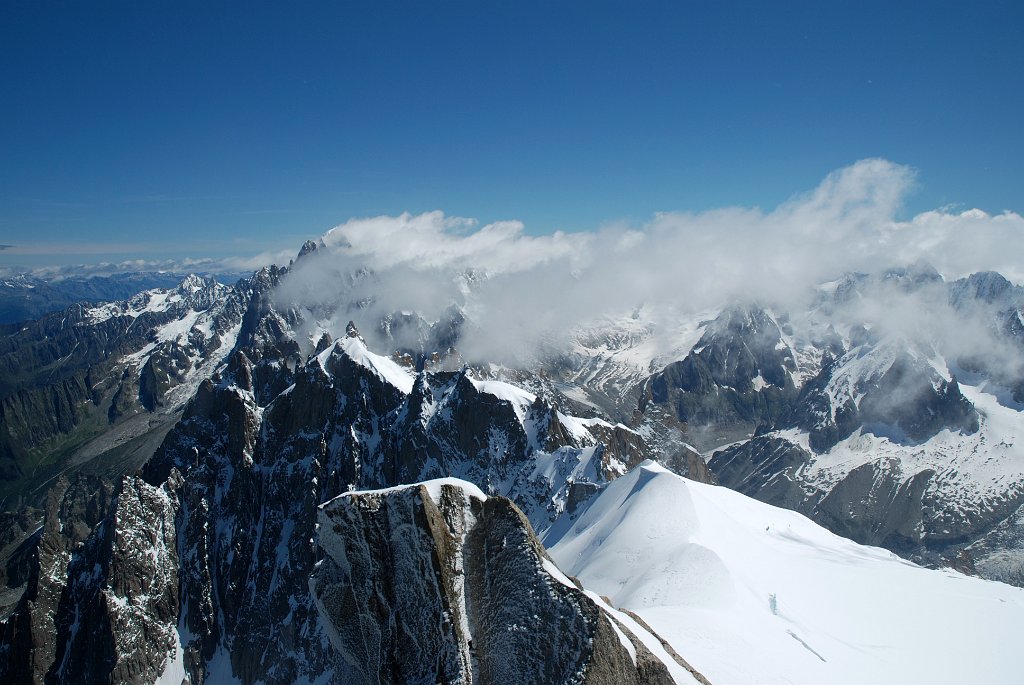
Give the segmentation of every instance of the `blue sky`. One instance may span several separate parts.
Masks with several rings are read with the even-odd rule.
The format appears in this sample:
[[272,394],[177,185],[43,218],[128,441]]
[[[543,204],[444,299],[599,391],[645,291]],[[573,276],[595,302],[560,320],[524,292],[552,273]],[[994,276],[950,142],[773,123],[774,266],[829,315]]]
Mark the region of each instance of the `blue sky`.
[[488,222],[519,218],[531,234],[594,229],[609,222],[642,223],[661,211],[699,211],[728,205],[772,207],[860,158],[881,157],[916,168],[918,186],[905,211],[911,213],[946,205],[1024,212],[1024,34],[1024,3],[720,2],[454,3],[59,3],[16,1],[0,4],[0,243],[17,246],[0,252],[0,265],[252,254],[294,246],[351,217],[435,210]]

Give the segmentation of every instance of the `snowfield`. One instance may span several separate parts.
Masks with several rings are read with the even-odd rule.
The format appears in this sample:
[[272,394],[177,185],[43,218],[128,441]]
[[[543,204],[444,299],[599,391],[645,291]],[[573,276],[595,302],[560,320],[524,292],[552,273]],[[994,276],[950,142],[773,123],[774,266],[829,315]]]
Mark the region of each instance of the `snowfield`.
[[863,546],[831,533],[799,514],[764,504],[725,488],[697,483],[671,473],[651,461],[609,484],[569,527],[553,526],[544,541],[561,570],[578,578],[587,589],[608,598],[614,606],[635,612],[715,685],[765,684],[962,683],[1019,683],[1021,676],[1019,658],[1014,646],[1024,631],[1024,589],[959,574],[921,568],[882,549]]

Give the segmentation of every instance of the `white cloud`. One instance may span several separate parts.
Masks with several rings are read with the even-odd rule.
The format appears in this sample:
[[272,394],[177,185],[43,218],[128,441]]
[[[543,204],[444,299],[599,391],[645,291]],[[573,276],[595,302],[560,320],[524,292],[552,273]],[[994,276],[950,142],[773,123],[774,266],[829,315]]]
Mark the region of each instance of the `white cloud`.
[[[328,249],[298,264],[279,294],[282,301],[308,307],[337,333],[351,317],[365,327],[386,312],[412,310],[435,318],[452,300],[462,304],[480,326],[463,350],[493,360],[534,348],[541,342],[602,315],[629,312],[642,303],[673,317],[742,300],[794,304],[814,285],[851,271],[874,271],[924,259],[950,279],[994,268],[1017,282],[1024,278],[1018,256],[1024,254],[1024,218],[1011,212],[993,216],[979,210],[925,212],[906,222],[895,219],[914,181],[912,169],[880,159],[868,159],[830,174],[816,189],[793,197],[772,211],[734,207],[695,213],[660,213],[639,229],[614,225],[595,232],[530,236],[519,221],[500,222],[477,228],[476,221],[437,213],[352,219],[323,236]],[[324,314],[341,295],[366,307]],[[466,291],[464,274],[471,269],[486,271],[487,279]],[[352,283],[350,274],[365,266],[373,275]]]
[[1024,283],[1024,216],[1011,212],[992,215],[978,209],[971,209],[957,213],[945,210],[928,211],[915,216],[911,221],[895,224],[892,230],[891,243],[894,258],[907,261],[917,253],[933,264],[937,270],[947,276],[961,276],[984,270],[998,271],[1015,283]]
[[535,237],[524,234],[524,225],[517,221],[496,222],[475,230],[476,220],[445,216],[440,210],[417,215],[403,214],[397,217],[384,216],[351,220],[329,231],[322,239],[330,247],[344,251],[347,256],[376,271],[402,266],[418,269],[482,269],[492,273],[516,272],[561,259],[571,259],[589,239],[588,234],[566,234],[558,231],[552,235]]

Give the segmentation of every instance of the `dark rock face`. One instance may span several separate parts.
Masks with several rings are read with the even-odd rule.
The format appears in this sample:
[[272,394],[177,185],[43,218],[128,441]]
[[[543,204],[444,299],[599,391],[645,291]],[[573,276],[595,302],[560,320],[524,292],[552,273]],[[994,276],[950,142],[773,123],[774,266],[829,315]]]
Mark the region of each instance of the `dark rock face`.
[[138,399],[148,411],[154,411],[160,406],[164,406],[164,397],[168,390],[182,380],[185,374],[191,368],[191,362],[187,354],[177,345],[172,344],[161,350],[152,354],[142,368],[139,379]]
[[934,473],[929,471],[919,472],[908,477],[901,473],[899,463],[891,459],[863,464],[851,471],[817,503],[811,514],[831,530],[863,544],[880,546],[905,555],[912,555],[920,550],[924,542],[923,508],[922,499],[929,482]]
[[982,576],[1024,588],[1024,508],[1019,507],[978,541],[958,551],[959,560],[965,563],[972,571]]
[[509,401],[478,387],[469,369],[455,373],[422,373],[418,375],[411,393],[395,414],[395,422],[388,432],[388,448],[395,456],[387,462],[392,470],[383,474],[387,483],[415,482],[446,475],[457,475],[477,483],[486,489],[498,483],[516,479],[523,466],[523,456],[541,452],[565,455],[596,447],[595,462],[602,478],[610,478],[644,459],[647,451],[641,437],[625,427],[593,420],[582,434],[567,424],[574,423],[539,395],[527,406],[518,407]]
[[[0,646],[7,658],[0,663],[0,676],[8,683],[114,682],[119,683],[152,683],[163,670],[177,640],[175,626],[178,607],[178,563],[176,545],[176,504],[166,488],[153,488],[140,479],[128,477],[115,486],[100,479],[79,478],[70,484],[61,483],[52,491],[47,504],[45,524],[32,563],[28,585],[15,612],[0,623]],[[170,489],[177,483],[177,473],[168,482]]]
[[[664,407],[680,424],[686,438],[704,449],[771,430],[796,427],[808,432],[814,451],[826,451],[864,425],[903,440],[924,441],[945,428],[971,433],[978,429],[977,412],[961,393],[957,384],[943,379],[925,362],[899,350],[889,362],[880,362],[881,372],[862,376],[851,370],[863,357],[880,357],[891,353],[863,331],[863,340],[851,331],[851,350],[845,350],[841,341],[823,339],[820,369],[797,390],[793,377],[797,368],[793,350],[785,343],[783,326],[761,309],[734,307],[723,312],[709,327],[691,353],[648,379],[640,405],[641,413]],[[851,389],[837,397],[834,388],[840,385]]]
[[413,682],[470,683],[673,683],[666,667],[640,645],[636,665],[613,630],[608,616],[578,588],[553,576],[554,566],[533,534],[528,521],[509,500],[499,497],[484,499],[452,480],[381,492],[358,493],[333,500],[321,509],[318,539],[326,553],[309,583],[349,683]]
[[1000,274],[989,271],[975,273],[965,278],[955,281],[950,288],[950,300],[953,305],[959,308],[970,307],[979,300],[988,304],[1004,304],[1013,297],[1015,289],[1011,282]]
[[[1024,406],[1024,287],[1013,285],[1000,274],[993,272],[982,272],[954,282],[950,289],[950,301],[953,307],[975,318],[974,325],[989,327],[995,341],[1001,342],[1005,347],[1001,354],[992,355],[991,350],[979,349],[960,355],[956,362],[964,372],[989,378],[1008,389],[1014,402]],[[1016,363],[1007,363],[1007,357],[1014,358]],[[983,315],[978,317],[979,309]]]
[[872,459],[854,468],[833,482],[807,481],[802,473],[815,457],[812,453],[784,438],[769,434],[716,452],[708,466],[722,484],[767,503],[801,512],[830,530],[860,543],[883,547],[921,563],[937,564],[964,545],[981,537],[1024,504],[1024,493],[1011,492],[1003,499],[969,511],[956,508],[938,494],[935,485],[936,472],[929,469],[905,472],[899,461],[890,457]]
[[659,462],[671,471],[695,481],[710,484],[718,484],[718,480],[701,454],[689,445],[682,444],[667,454],[663,453],[659,458]]
[[762,436],[715,453],[707,465],[721,484],[770,504],[807,513],[808,507],[808,495],[800,486],[797,472],[810,460],[811,455],[791,442],[769,436]]
[[693,351],[682,360],[669,365],[646,382],[640,403],[641,413],[651,404],[664,405],[689,432],[688,437],[701,449],[711,446],[698,429],[712,425],[718,433],[745,438],[762,422],[774,423],[786,412],[797,393],[792,376],[797,367],[792,351],[784,342],[780,324],[762,308],[737,306],[726,310],[710,324]]
[[904,352],[899,352],[880,372],[858,375],[850,370],[859,360],[878,352],[861,347],[853,350],[842,358],[824,363],[819,374],[805,385],[780,427],[796,427],[808,432],[811,448],[818,452],[827,451],[861,427],[899,442],[924,441],[946,428],[971,435],[979,429],[978,412],[962,394],[956,382],[945,381],[926,361],[912,358]]
[[[448,532],[442,514],[428,497],[415,498],[413,488],[404,496],[365,497],[364,506],[330,507],[321,516],[319,538],[328,550],[328,557],[319,564],[310,581],[316,604],[331,629],[328,635],[354,682],[452,682],[467,678],[471,670],[468,643],[461,624],[465,622],[465,605],[455,601],[463,583],[461,561],[453,557],[453,549],[460,540],[453,535],[464,532],[465,521],[455,520],[458,532]],[[392,616],[407,617],[399,623]]]
[[0,618],[8,615],[22,594],[31,574],[32,561],[42,527],[43,512],[38,509],[26,507],[17,512],[5,512],[0,515],[0,589]]

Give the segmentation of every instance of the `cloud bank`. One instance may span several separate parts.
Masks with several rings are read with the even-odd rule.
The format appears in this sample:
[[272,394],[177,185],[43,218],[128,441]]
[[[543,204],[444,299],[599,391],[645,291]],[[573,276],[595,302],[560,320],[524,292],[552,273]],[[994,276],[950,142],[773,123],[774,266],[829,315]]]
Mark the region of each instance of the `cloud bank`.
[[[494,361],[557,339],[560,334],[604,315],[622,315],[638,309],[675,317],[747,300],[793,307],[809,296],[812,286],[854,271],[873,272],[918,261],[930,262],[948,280],[983,270],[997,270],[1018,284],[1024,280],[1024,217],[1008,211],[994,216],[977,209],[957,212],[942,208],[898,221],[900,207],[915,183],[913,169],[879,159],[867,159],[828,175],[816,189],[796,196],[773,210],[733,207],[695,213],[660,213],[643,226],[610,226],[594,232],[530,236],[516,220],[479,226],[471,219],[449,217],[440,212],[349,220],[322,236],[326,249],[298,262],[278,294],[279,301],[306,309],[310,319],[338,333],[349,317],[365,328],[386,312],[415,311],[435,320],[452,301],[463,307],[478,326],[462,351]],[[360,305],[329,311],[340,298]]]

